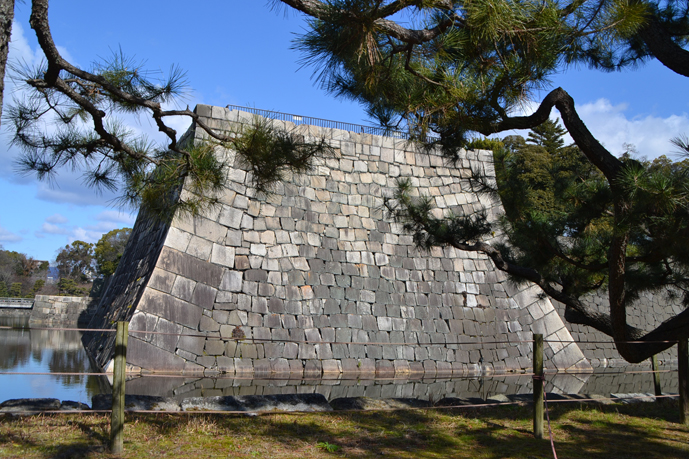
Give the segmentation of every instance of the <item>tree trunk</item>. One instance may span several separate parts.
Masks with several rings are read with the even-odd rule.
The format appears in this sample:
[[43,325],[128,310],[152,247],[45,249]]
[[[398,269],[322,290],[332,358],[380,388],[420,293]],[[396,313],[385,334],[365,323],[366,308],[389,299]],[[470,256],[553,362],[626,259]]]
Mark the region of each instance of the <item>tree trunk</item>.
[[675,42],[670,34],[656,18],[652,17],[647,24],[638,31],[638,35],[647,47],[651,55],[671,70],[685,77],[689,77],[689,52],[681,46]]
[[2,112],[4,88],[4,80],[12,28],[12,23],[14,16],[14,0],[0,0],[0,113]]

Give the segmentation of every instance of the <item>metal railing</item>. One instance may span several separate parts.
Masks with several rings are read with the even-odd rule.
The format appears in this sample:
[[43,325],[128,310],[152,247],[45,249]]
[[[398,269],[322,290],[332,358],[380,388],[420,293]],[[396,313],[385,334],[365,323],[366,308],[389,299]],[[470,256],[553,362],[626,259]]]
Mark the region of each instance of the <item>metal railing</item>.
[[34,299],[16,298],[4,298],[0,297],[0,308],[30,309],[32,308],[34,303]]
[[[373,126],[369,126],[306,116],[285,113],[261,109],[231,105],[226,105],[227,109],[242,111],[270,119],[291,122],[297,125],[310,125],[330,129],[336,129],[353,132],[361,134],[368,134],[404,140],[409,140],[410,136],[408,132]],[[432,135],[425,137],[429,140],[437,139],[439,137]]]

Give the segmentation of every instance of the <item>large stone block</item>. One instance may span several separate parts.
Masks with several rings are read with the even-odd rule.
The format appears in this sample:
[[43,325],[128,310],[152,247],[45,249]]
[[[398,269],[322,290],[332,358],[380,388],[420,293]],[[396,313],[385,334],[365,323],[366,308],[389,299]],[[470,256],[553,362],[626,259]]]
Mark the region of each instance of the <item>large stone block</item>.
[[138,311],[145,312],[163,318],[171,322],[179,324],[193,329],[197,329],[202,315],[202,309],[195,305],[181,300],[170,295],[151,289],[147,289],[139,302]]
[[223,272],[221,267],[206,263],[194,257],[167,247],[163,247],[157,265],[161,268],[168,271],[207,285],[217,288],[220,284]]

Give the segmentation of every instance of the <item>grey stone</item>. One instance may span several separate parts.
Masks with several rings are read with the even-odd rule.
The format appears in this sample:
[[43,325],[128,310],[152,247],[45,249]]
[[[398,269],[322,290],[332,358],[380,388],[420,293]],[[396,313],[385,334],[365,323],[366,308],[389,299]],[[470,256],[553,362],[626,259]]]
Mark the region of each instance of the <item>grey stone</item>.
[[[60,400],[52,398],[26,398],[24,399],[10,399],[0,403],[0,412],[6,413],[19,412],[55,411],[60,410],[61,404]],[[111,405],[108,409],[112,409],[112,403]]]
[[229,270],[224,273],[222,282],[219,286],[221,290],[224,290],[232,292],[238,292],[242,291],[243,283],[243,273],[239,271]]
[[[157,396],[125,394],[125,409],[128,410],[138,411],[142,410],[149,411],[181,411],[180,402],[173,398]],[[94,410],[108,410],[112,409],[112,394],[98,394],[92,397],[92,405]]]
[[157,266],[168,271],[210,286],[219,286],[222,276],[222,267],[211,265],[191,256],[166,247],[163,247]]
[[191,302],[205,309],[212,309],[215,299],[217,293],[217,289],[208,286],[203,284],[199,283],[194,290],[193,296]]

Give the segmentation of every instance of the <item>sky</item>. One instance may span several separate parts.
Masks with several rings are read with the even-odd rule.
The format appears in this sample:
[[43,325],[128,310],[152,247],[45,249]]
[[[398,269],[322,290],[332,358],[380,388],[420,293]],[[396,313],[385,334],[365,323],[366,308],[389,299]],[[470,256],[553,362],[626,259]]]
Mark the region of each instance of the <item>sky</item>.
[[[173,64],[185,70],[190,90],[176,104],[192,108],[199,103],[222,106],[230,104],[361,124],[370,124],[362,107],[348,100],[335,99],[317,86],[312,77],[313,69],[302,66],[300,53],[292,48],[295,35],[305,30],[302,16],[284,9],[274,11],[266,1],[208,0],[191,4],[177,0],[120,0],[116,3],[87,0],[53,0],[50,5],[49,16],[53,37],[63,56],[75,65],[88,69],[94,62],[107,57],[119,49],[154,72],[166,74]],[[668,140],[689,132],[689,100],[683,95],[688,81],[653,61],[639,68],[622,72],[604,73],[583,68],[569,68],[552,77],[551,89],[560,86],[573,96],[580,116],[595,136],[614,154],[621,154],[630,143],[642,157],[651,158],[676,152]],[[19,151],[8,145],[12,135],[4,121],[0,133],[0,194],[3,198],[0,214],[0,244],[4,249],[21,252],[40,260],[54,260],[60,248],[76,240],[95,242],[108,230],[134,225],[135,211],[117,208],[114,193],[98,194],[83,185],[79,171],[61,170],[54,182],[40,182],[35,177],[17,174],[14,162]],[[29,25],[30,2],[17,3],[9,59],[14,62],[39,63],[42,55]],[[142,118],[129,120],[134,128],[154,139],[162,139],[150,122]],[[18,93],[10,79],[6,77],[5,108]],[[172,126],[181,134],[189,125],[188,120],[172,120]]]

